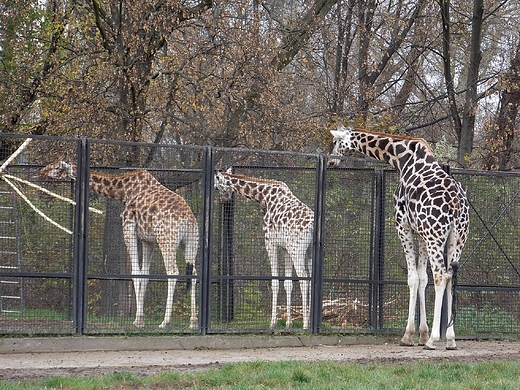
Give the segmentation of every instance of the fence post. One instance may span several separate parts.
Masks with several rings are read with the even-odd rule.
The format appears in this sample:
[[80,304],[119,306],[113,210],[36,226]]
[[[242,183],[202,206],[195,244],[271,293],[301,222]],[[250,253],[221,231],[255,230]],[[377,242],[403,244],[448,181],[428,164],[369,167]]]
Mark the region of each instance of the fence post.
[[82,137],[78,142],[77,170],[76,187],[76,201],[74,231],[74,271],[73,275],[74,281],[74,298],[73,321],[76,334],[83,334],[85,329],[87,301],[87,282],[86,277],[87,273],[88,233],[88,213],[89,191],[89,144],[87,139]]
[[315,197],[314,226],[313,249],[311,261],[311,281],[310,285],[311,297],[310,302],[311,306],[311,330],[313,334],[319,333],[321,328],[322,318],[323,294],[323,275],[324,257],[323,240],[325,199],[326,183],[326,169],[325,158],[323,155],[319,155],[317,163]]
[[213,183],[214,179],[213,174],[214,169],[213,156],[213,151],[211,147],[206,147],[204,151],[202,181],[202,226],[200,265],[200,276],[199,323],[199,330],[204,335],[208,332],[209,326],[211,273],[212,224],[213,216],[212,208],[213,204]]

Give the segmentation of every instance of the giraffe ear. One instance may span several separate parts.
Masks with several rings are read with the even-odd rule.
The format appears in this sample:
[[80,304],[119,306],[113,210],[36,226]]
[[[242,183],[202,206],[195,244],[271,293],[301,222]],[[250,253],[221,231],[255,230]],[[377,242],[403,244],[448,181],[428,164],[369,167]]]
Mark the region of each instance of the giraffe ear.
[[232,167],[228,167],[230,168],[227,168],[226,173],[227,173],[231,174],[232,172]]

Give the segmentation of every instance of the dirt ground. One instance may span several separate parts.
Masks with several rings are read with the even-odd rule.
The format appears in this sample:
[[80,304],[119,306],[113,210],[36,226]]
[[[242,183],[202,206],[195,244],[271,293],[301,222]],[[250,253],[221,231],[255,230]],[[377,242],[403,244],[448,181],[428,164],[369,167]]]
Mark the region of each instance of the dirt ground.
[[420,347],[402,347],[395,342],[381,341],[368,344],[346,345],[323,345],[267,348],[209,349],[186,350],[180,349],[165,350],[50,352],[24,353],[0,353],[0,380],[15,380],[38,379],[53,376],[95,376],[106,375],[116,372],[127,372],[139,375],[151,375],[165,370],[176,371],[192,371],[216,368],[230,362],[295,360],[308,361],[333,361],[364,364],[376,363],[393,364],[405,364],[419,360],[438,363],[443,362],[473,362],[507,360],[520,360],[520,342],[498,341],[457,341],[458,350],[447,351],[442,343],[438,343],[437,350],[431,351],[424,350]]

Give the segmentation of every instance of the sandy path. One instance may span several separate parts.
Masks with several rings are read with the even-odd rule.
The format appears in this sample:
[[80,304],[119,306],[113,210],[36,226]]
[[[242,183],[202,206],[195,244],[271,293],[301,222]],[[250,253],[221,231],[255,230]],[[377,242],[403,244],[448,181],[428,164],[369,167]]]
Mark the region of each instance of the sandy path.
[[419,347],[403,347],[390,343],[363,345],[329,346],[322,345],[312,346],[242,349],[210,350],[113,351],[28,353],[0,354],[0,379],[22,379],[39,378],[57,375],[91,376],[108,374],[118,371],[123,371],[146,375],[166,370],[174,370],[181,371],[214,368],[226,363],[258,360],[267,361],[289,360],[355,362],[363,364],[376,363],[401,364],[419,359],[434,362],[473,362],[495,360],[520,360],[520,343],[503,341],[459,341],[457,351],[447,351],[440,345],[436,351],[427,351]]

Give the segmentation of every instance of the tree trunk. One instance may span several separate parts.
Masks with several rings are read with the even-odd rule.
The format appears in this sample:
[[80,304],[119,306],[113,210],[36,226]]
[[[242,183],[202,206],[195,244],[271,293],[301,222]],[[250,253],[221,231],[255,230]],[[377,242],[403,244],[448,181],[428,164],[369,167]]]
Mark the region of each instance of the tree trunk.
[[451,68],[450,26],[449,5],[449,0],[440,0],[442,23],[442,33],[443,37],[442,41],[443,55],[443,67],[444,77],[449,106],[449,109],[455,132],[460,145],[460,143],[462,124],[458,111],[455,95],[454,83]]
[[369,50],[372,31],[373,17],[376,5],[374,0],[370,0],[368,4],[360,4],[358,11],[358,19],[360,24],[359,35],[358,73],[359,87],[359,92],[357,105],[359,109],[359,113],[363,118],[367,117],[370,98],[370,86],[368,70],[369,54]]
[[483,0],[474,0],[471,37],[470,58],[470,62],[466,87],[466,92],[462,124],[459,141],[458,152],[458,161],[463,167],[467,167],[467,161],[471,154],[473,146],[475,119],[477,107],[477,88],[479,69],[481,58],[481,37],[483,17]]
[[496,125],[497,133],[490,142],[498,146],[496,153],[497,161],[499,170],[505,170],[511,168],[511,158],[513,151],[514,143],[517,137],[516,123],[520,106],[520,43],[517,45],[515,57],[512,59],[510,69],[507,75],[504,76],[499,112]]
[[332,112],[336,114],[338,117],[342,117],[346,90],[346,83],[348,79],[348,60],[353,41],[351,23],[352,25],[352,16],[355,0],[348,0],[345,13],[345,19],[343,22],[343,1],[338,2],[336,14],[337,14],[338,32],[336,51],[336,58],[334,74],[334,94],[332,106]]
[[[370,0],[367,5],[361,6],[358,15],[362,27],[360,31],[359,64],[359,76],[360,90],[358,102],[359,111],[362,117],[366,117],[369,108],[377,93],[374,89],[374,86],[387,66],[390,60],[401,46],[411,30],[420,14],[426,1],[422,0],[416,2],[414,10],[407,20],[405,25],[398,24],[391,33],[392,38],[385,48],[381,49],[382,55],[370,72],[368,72],[370,57],[370,43],[373,33],[372,29],[374,13],[377,6],[377,2]],[[383,84],[384,80],[379,82]]]

